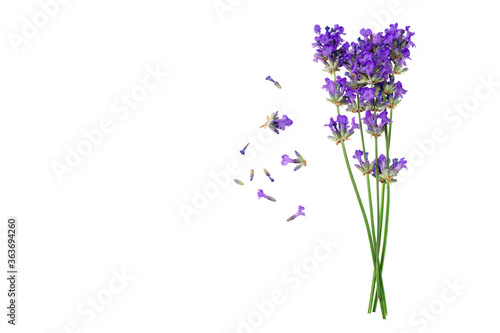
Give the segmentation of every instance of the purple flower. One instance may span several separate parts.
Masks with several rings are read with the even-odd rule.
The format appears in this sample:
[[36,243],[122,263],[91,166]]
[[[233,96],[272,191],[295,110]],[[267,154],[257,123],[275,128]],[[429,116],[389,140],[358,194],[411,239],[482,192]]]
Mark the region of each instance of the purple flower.
[[331,73],[335,72],[342,64],[344,55],[349,44],[347,43],[343,43],[342,35],[345,35],[343,26],[335,25],[334,28],[325,27],[325,32],[321,34],[321,28],[318,24],[314,26],[314,32],[318,35],[314,38],[315,42],[311,45],[316,49],[313,60],[316,62],[321,61],[325,66],[327,71]]
[[328,138],[335,142],[338,145],[341,141],[345,141],[349,139],[349,137],[353,134],[355,129],[359,129],[359,125],[355,121],[355,117],[352,118],[351,124],[349,127],[349,122],[347,117],[343,115],[337,115],[337,121],[330,117],[330,123],[325,125],[329,127],[332,132],[332,136],[328,136]]
[[283,115],[283,117],[281,119],[277,120],[278,128],[281,130],[286,130],[284,129],[288,126],[291,126],[293,123],[293,121],[285,115]]
[[370,85],[374,85],[387,81],[396,74],[400,74],[407,71],[406,64],[406,60],[410,58],[410,48],[415,46],[411,39],[414,33],[410,32],[408,27],[405,29],[399,29],[397,24],[393,24],[383,32],[373,34],[370,29],[362,29],[360,32],[362,38],[358,38],[357,43],[351,43],[343,56],[343,63],[348,72],[348,76],[352,78],[359,86]]
[[370,163],[368,159],[368,153],[366,152],[363,157],[363,151],[359,150],[356,150],[354,155],[353,158],[358,160],[359,164],[355,164],[355,167],[359,170],[365,175],[370,174],[374,168],[375,164],[374,162]]
[[[403,168],[407,168],[407,162],[404,157],[400,159],[396,158],[392,159],[392,164],[388,167],[386,156],[381,154],[378,159],[378,180],[383,183],[392,183],[397,181],[395,178],[397,175]],[[372,173],[373,176],[376,177],[376,167],[374,166]]]
[[243,155],[245,155],[245,151],[247,147],[248,147],[250,143],[248,143],[241,151],[240,149],[240,153]]
[[[370,134],[375,137],[379,137],[384,131],[385,125],[392,122],[387,116],[388,112],[384,111],[378,114],[373,114],[368,110],[365,115],[363,119],[363,123],[367,125],[366,132]],[[380,123],[377,121],[380,120]]]
[[271,78],[271,76],[267,76],[266,79],[267,80],[273,82],[273,83],[277,88],[281,89],[281,87],[279,83]]
[[258,199],[263,198],[267,199],[271,201],[276,201],[276,199],[272,197],[265,194],[262,189],[259,189],[257,195],[258,195]]
[[293,124],[293,121],[285,115],[280,119],[278,116],[278,110],[267,117],[266,122],[266,123],[259,127],[264,128],[269,128],[277,134],[279,134],[279,130],[285,130],[285,129]]
[[325,78],[326,84],[321,87],[326,90],[329,94],[330,98],[327,99],[328,101],[340,106],[350,103],[354,100],[355,95],[353,89],[349,86],[346,78],[342,78],[339,76],[337,76],[336,81]]
[[403,95],[407,93],[407,90],[404,89],[401,82],[399,81],[398,81],[395,86],[395,92],[394,97],[400,99],[404,96]]
[[360,96],[360,101],[365,102],[372,102],[375,97],[376,90],[375,88],[361,87],[357,89]]
[[305,213],[303,212],[305,208],[299,204],[298,209],[297,213],[296,213],[290,217],[285,221],[289,222],[287,221],[291,221],[293,220],[299,216],[305,216]]
[[[320,60],[325,64],[326,70],[332,73],[342,66],[346,68],[351,87],[355,89],[369,85],[373,88],[377,85],[392,80],[395,74],[401,74],[407,71],[406,60],[410,58],[410,48],[415,46],[411,37],[416,35],[407,28],[403,29],[398,28],[398,24],[392,24],[383,32],[374,33],[369,29],[360,29],[361,38],[350,44],[342,40],[343,29],[336,30],[327,27],[325,33],[321,33],[320,26],[315,27],[316,36],[313,46],[317,48],[314,61]],[[350,104],[350,112],[356,109],[353,100],[347,103]],[[333,95],[339,91],[333,90]],[[402,95],[398,94],[395,99]],[[381,111],[384,109],[376,108]]]
[[387,118],[388,112],[386,111],[384,111],[377,115],[379,120],[380,118],[381,122],[379,126],[383,126],[392,122],[388,117]]
[[346,52],[344,59],[345,66],[348,71],[348,75],[353,79],[356,80],[359,85],[363,86],[368,84],[372,85],[386,80],[392,72],[392,68],[389,57],[390,53],[390,49],[386,46],[374,43],[381,40],[380,35],[376,35],[376,38],[369,39],[368,36],[372,36],[370,29],[360,31],[364,38],[363,39],[359,38],[357,43],[351,43],[350,48]]
[[282,155],[282,160],[281,164],[284,166],[285,166],[289,163],[296,163],[296,160],[294,159],[289,159],[291,158],[287,155]]
[[287,155],[283,155],[281,164],[284,166],[285,166],[289,163],[293,163],[298,164],[294,169],[295,172],[297,170],[304,166],[307,166],[307,163],[305,159],[296,151],[295,152],[295,153],[297,157],[296,159],[292,159]]
[[362,29],[361,28],[360,33],[364,38],[365,36],[365,39],[372,35],[372,31],[369,29]]
[[271,182],[274,182],[274,180],[271,176],[269,172],[268,173],[267,169],[264,168],[264,170],[263,168],[264,172],[268,178],[269,178]]
[[389,28],[385,29],[384,42],[390,49],[390,58],[395,64],[394,72],[397,74],[401,74],[407,71],[409,69],[402,67],[406,65],[406,60],[410,59],[410,48],[415,46],[415,45],[410,38],[416,34],[409,30],[410,27],[408,26],[404,29],[399,29],[397,23],[395,24],[391,24]]
[[[326,84],[321,87],[326,90],[330,95],[336,94],[337,92],[337,87],[336,89],[334,80],[330,80],[329,78],[325,78],[325,80]],[[336,78],[340,78],[340,76],[339,76]]]
[[401,82],[399,81],[395,82],[394,77],[391,77],[390,81],[384,83],[383,86],[383,93],[388,96],[387,97],[388,103],[387,102],[387,107],[394,108],[400,103],[403,97],[403,95],[407,93],[407,90],[404,89]]
[[392,167],[394,171],[398,172],[405,168],[407,169],[407,161],[403,158],[399,159],[395,158],[394,160],[393,158],[393,165]]

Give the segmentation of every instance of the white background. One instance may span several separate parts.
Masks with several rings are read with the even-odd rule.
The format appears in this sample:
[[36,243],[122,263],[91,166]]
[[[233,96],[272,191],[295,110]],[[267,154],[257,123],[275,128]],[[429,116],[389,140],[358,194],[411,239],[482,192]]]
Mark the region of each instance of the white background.
[[[73,0],[61,5],[44,26],[16,47],[11,41],[42,9],[36,0],[1,2],[0,121],[0,238],[2,271],[6,272],[6,218],[14,214],[19,220],[19,259],[18,332],[359,332],[461,332],[498,330],[499,296],[498,243],[498,136],[500,76],[498,61],[497,10],[491,1],[456,2],[408,1],[293,1],[221,0],[227,11],[216,10],[213,1],[122,1]],[[339,147],[326,139],[329,130],[323,126],[335,111],[324,99],[322,65],[312,62],[313,25],[345,25],[348,39],[353,40],[362,26],[380,30],[394,21],[416,32],[409,72],[400,78],[408,92],[394,116],[392,156],[408,158],[411,169],[393,186],[389,240],[384,273],[389,314],[387,322],[378,313],[366,314],[372,269],[366,233]],[[104,118],[113,122],[113,130],[59,181],[53,163],[66,163],[67,147],[74,149],[86,139],[82,132],[97,129]],[[113,111],[116,101],[143,83],[148,68],[169,72],[167,77],[126,117]],[[290,281],[292,266],[313,265],[318,239],[332,239],[340,245],[296,284]],[[295,124],[279,135],[263,135],[258,129],[267,115],[278,110],[288,114]],[[298,171],[280,165],[281,156],[297,150],[308,160],[308,166]],[[282,301],[261,321],[254,302],[269,300],[272,292],[283,292]],[[15,331],[6,323],[7,285],[3,277],[0,290],[1,332]],[[123,270],[134,278],[112,295],[107,285],[119,286],[113,275]],[[205,203],[194,194],[208,186],[215,192]],[[287,223],[299,204],[305,206],[306,216]],[[256,200],[259,187],[279,201]],[[227,183],[224,176],[228,163],[239,171]],[[106,303],[96,311],[86,305],[94,297]],[[361,146],[357,138],[346,145],[350,156]],[[284,87],[280,91],[264,78],[269,74]],[[355,177],[366,200],[363,177],[356,171]],[[220,174],[223,182],[215,187],[209,172]],[[252,315],[256,327],[237,328]],[[271,184],[261,170],[266,167],[277,181]],[[246,156],[238,152],[247,142],[252,142]],[[253,183],[248,182],[249,168],[257,170]],[[457,283],[465,289],[450,291],[449,284]],[[234,177],[246,182],[241,187],[231,182]],[[197,214],[181,214],[188,207]]]

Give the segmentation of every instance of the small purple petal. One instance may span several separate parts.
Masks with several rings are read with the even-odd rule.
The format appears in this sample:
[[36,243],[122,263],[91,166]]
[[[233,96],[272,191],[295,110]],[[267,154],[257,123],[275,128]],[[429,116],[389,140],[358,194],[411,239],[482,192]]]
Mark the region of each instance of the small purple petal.
[[293,161],[288,155],[284,155],[283,154],[281,163],[284,167],[285,166],[289,163],[292,163]]

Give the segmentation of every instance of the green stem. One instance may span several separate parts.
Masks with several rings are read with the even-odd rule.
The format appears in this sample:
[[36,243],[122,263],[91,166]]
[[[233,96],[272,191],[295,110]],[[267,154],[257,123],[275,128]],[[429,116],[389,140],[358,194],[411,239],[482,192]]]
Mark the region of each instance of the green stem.
[[[367,185],[369,200],[371,217],[371,221],[373,236],[374,239],[376,239],[374,233],[375,229],[373,215],[373,209],[371,191],[370,178],[369,180],[370,174],[367,174],[366,177],[367,181]],[[371,313],[371,308],[373,301],[374,292],[376,277],[375,270],[373,273],[371,290],[369,303],[368,312],[369,313]]]
[[[380,223],[378,227],[379,227],[377,231],[377,242],[376,240],[377,248],[377,253],[379,253],[382,241],[381,243],[382,237],[381,239],[382,233],[382,223]],[[385,195],[385,187],[386,186],[382,185],[381,203],[380,212],[381,220],[383,220],[384,201]]]
[[[379,274],[382,274],[385,255],[385,250],[387,242],[387,236],[389,216],[390,200],[390,195],[389,182],[387,185],[387,198],[386,219],[384,233],[384,237],[381,260],[380,270]],[[385,126],[386,152],[386,159],[388,165],[389,163],[389,154],[390,146],[392,131],[392,122]],[[377,310],[376,309],[378,299],[377,295],[379,290],[377,290],[375,299],[373,305],[373,311]],[[380,228],[379,231],[379,235],[377,241],[377,248],[379,251],[380,245]],[[370,297],[372,300],[372,295],[374,291],[374,279],[372,279],[372,287]],[[390,113],[389,117],[392,121],[393,118],[393,107],[390,107]],[[394,71],[395,65],[393,63],[391,76],[394,77]],[[381,211],[383,216],[383,211],[384,198],[382,198],[382,207]],[[385,103],[386,99],[385,93],[383,96]],[[384,194],[385,183],[382,190]],[[376,163],[378,160],[378,156],[376,156]],[[387,308],[385,308],[385,312],[387,313]],[[377,178],[377,184],[378,182],[378,176]],[[373,275],[375,276],[375,270]],[[382,215],[381,219],[383,219]],[[385,293],[384,298],[385,300]]]
[[[381,258],[381,268],[382,270],[384,260],[385,258],[385,250],[387,243],[387,236],[389,219],[390,203],[390,184],[388,181],[387,186],[387,198],[386,219],[384,231],[384,235],[383,248]],[[386,134],[387,163],[389,164],[389,151],[391,140],[392,127],[392,123],[390,123],[389,126],[389,133],[388,138]],[[392,121],[393,115],[393,108],[391,108],[390,111],[390,118]]]
[[[387,161],[389,161],[389,151],[391,139],[392,131],[392,123],[389,123],[389,130],[388,139],[386,139],[387,145],[386,143],[387,157]],[[390,114],[389,119],[393,120],[393,109],[391,106],[390,110]],[[386,130],[387,132],[387,129]]]
[[[380,229],[380,206],[379,187],[379,183],[378,178],[379,180],[378,155],[378,139],[379,138],[375,137],[375,172],[377,200],[377,230]],[[377,253],[377,258],[378,256],[378,251]]]
[[[387,201],[386,216],[386,220],[384,230],[384,237],[382,250],[381,261],[381,274],[383,270],[383,263],[385,259],[385,250],[387,242],[388,222],[389,222],[390,200],[389,184],[387,184]],[[385,131],[386,147],[386,152],[387,162],[389,165],[389,158],[390,140],[392,129],[392,123],[388,124],[390,125],[386,125]],[[373,304],[372,312],[376,311],[377,303],[377,297]],[[377,239],[377,248],[380,249],[380,235]],[[390,117],[391,121],[393,117],[393,107],[390,110]],[[376,297],[378,295],[375,293]],[[385,187],[384,185],[383,191]],[[384,204],[382,201],[382,205]],[[383,206],[382,211],[383,213]],[[384,201],[384,199],[381,200]]]
[[382,270],[384,262],[386,248],[387,242],[388,229],[389,221],[390,198],[390,185],[389,183],[385,186],[387,186],[387,200],[386,217],[384,233],[384,239],[382,251],[380,267],[380,270]]
[[[375,243],[376,240],[374,218],[373,206],[371,194],[371,189],[369,177],[369,173],[367,176],[366,174],[367,180],[367,185],[369,202],[370,216],[371,225],[372,233],[372,238]],[[357,92],[357,105],[358,123],[359,121],[361,140],[362,142],[363,156],[366,163],[367,161],[365,143],[364,138],[363,129],[360,112],[359,95]]]
[[[375,233],[374,215],[373,206],[373,202],[371,193],[370,174],[367,174],[366,176],[368,196],[369,201],[370,215],[372,233],[372,237],[375,243],[377,239]],[[367,162],[366,151],[365,147],[363,131],[362,124],[359,107],[359,94],[357,94],[358,112],[358,119],[359,123],[362,142],[363,154],[365,162]],[[373,301],[374,291],[376,276],[375,271],[372,280],[372,284],[368,309],[368,313],[371,313],[371,306]]]
[[[376,272],[377,290],[382,306],[384,309],[385,299],[385,293],[383,287],[383,282],[380,273],[380,269],[378,255],[375,250],[374,244],[365,210],[354,179],[351,168],[349,164],[344,142],[342,141],[341,143],[344,157],[348,170],[349,175],[362,213],[365,225],[369,240],[375,272]],[[382,315],[383,319],[386,319],[385,311],[382,311]]]
[[[380,267],[380,274],[382,273],[383,269],[384,262],[386,249],[387,241],[388,230],[389,220],[390,200],[390,184],[386,184],[387,188],[387,201],[386,214],[386,218],[384,230],[384,238],[383,242],[381,258]],[[375,298],[372,311],[374,312],[376,311],[377,303],[377,298]]]
[[[360,131],[362,143],[363,152],[365,155],[366,149],[365,150],[365,145],[362,123],[360,113],[359,95],[357,92],[357,108],[358,120],[360,128]],[[364,155],[365,162],[367,160],[366,156]]]
[[[382,226],[381,223],[382,223],[380,214],[380,210],[379,183],[378,178],[379,180],[378,157],[378,139],[379,138],[375,137],[375,167],[377,202],[377,230],[381,230]],[[376,295],[378,299],[380,299],[382,310],[382,314],[384,317],[386,313],[385,298],[385,294],[383,289],[383,285],[377,283],[377,291]],[[378,251],[379,246],[377,246],[375,251],[376,258],[378,262],[379,256],[379,249]],[[381,276],[381,272],[379,271],[375,273]],[[377,279],[377,281],[381,281],[381,279]]]
[[[347,155],[345,147],[344,141],[341,141],[341,144],[344,158],[355,194],[358,201],[359,206],[362,213],[365,224],[365,226],[369,240],[373,263],[376,274],[377,287],[378,295],[382,295],[380,297],[381,304],[385,304],[385,294],[383,290],[383,282],[380,273],[379,266],[379,262],[378,255],[376,255],[375,250],[374,242],[368,221],[368,220],[361,198],[355,181],[352,172]],[[337,86],[335,73],[333,73],[334,79],[334,83],[336,89]],[[339,107],[340,106],[336,105],[337,113],[339,116],[340,112]],[[382,315],[383,319],[387,319],[383,310]]]

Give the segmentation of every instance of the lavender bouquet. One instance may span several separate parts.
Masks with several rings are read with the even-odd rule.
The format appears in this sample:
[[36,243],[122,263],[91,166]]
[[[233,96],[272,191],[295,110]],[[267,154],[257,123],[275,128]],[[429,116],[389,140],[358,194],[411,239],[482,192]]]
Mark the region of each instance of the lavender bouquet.
[[[324,71],[329,73],[334,79],[326,78],[324,88],[329,94],[328,101],[335,105],[337,117],[331,117],[328,125],[332,134],[328,138],[341,146],[350,179],[364,220],[369,242],[373,264],[373,274],[368,309],[368,313],[375,312],[379,302],[382,316],[385,320],[388,312],[382,275],[387,242],[390,207],[390,185],[396,182],[395,178],[402,169],[407,167],[405,158],[390,160],[390,148],[393,123],[393,111],[400,103],[406,91],[395,76],[407,72],[406,62],[410,57],[410,48],[415,46],[411,39],[414,34],[408,27],[402,29],[398,28],[398,24],[393,24],[383,32],[374,33],[369,29],[362,29],[356,42],[349,43],[343,40],[344,30],[343,26],[325,27],[324,32],[318,24],[314,28],[315,35],[313,46],[315,48],[314,61],[324,64]],[[368,199],[369,220],[354,178],[345,145],[358,128],[361,139],[361,149],[356,149],[353,158],[356,162],[355,166],[366,180]],[[370,162],[365,144],[363,125],[366,125],[365,132],[370,135],[366,142],[373,145],[375,159]],[[345,107],[345,111],[357,114],[350,118],[340,114],[340,107]],[[385,143],[385,154],[379,154],[379,141],[380,137]],[[375,179],[375,201],[372,195],[371,176]],[[338,76],[337,72],[346,72]],[[384,149],[383,142],[380,149]]]

